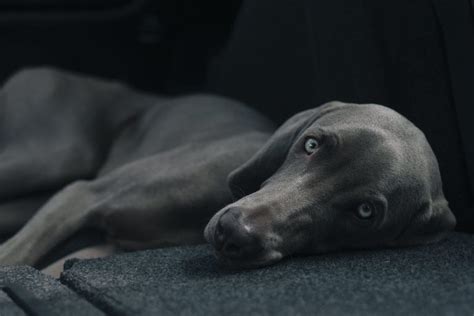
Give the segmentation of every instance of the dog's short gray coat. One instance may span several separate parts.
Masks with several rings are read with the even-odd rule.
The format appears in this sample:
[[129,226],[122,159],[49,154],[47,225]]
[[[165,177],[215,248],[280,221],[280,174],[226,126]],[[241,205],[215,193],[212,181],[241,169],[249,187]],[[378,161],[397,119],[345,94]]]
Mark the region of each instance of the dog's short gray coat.
[[[346,248],[409,245],[436,241],[455,226],[455,220],[444,197],[436,158],[422,132],[398,113],[379,105],[360,105],[332,102],[297,114],[276,130],[271,122],[250,108],[222,97],[203,95],[168,98],[142,94],[121,85],[51,69],[44,68],[20,71],[4,84],[0,94],[0,233],[7,234],[20,230],[0,247],[0,264],[34,264],[54,246],[83,227],[94,226],[103,230],[122,247],[136,249],[202,242],[205,226],[205,237],[216,249],[217,256],[227,263],[243,266],[257,266],[271,263],[292,253],[312,253]],[[305,150],[309,139],[317,144],[313,153]],[[371,214],[366,218],[360,218],[360,211]]]

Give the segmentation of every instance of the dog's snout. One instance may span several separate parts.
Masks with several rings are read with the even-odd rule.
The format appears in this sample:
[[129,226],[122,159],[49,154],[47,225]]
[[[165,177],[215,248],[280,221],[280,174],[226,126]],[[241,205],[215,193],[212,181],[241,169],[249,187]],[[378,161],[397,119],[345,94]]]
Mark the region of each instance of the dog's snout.
[[236,259],[242,259],[253,256],[262,250],[261,242],[255,232],[252,231],[243,221],[242,211],[237,208],[231,208],[221,216],[217,224],[215,232],[215,247],[225,257]]

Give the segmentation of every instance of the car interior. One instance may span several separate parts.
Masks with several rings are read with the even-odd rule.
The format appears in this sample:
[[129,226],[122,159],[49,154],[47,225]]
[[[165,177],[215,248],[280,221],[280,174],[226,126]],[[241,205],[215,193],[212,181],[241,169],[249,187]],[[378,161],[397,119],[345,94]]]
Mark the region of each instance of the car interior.
[[[256,109],[279,125],[293,114],[334,100],[353,103],[373,103],[385,105],[404,115],[423,131],[437,156],[443,182],[443,190],[457,221],[456,231],[463,234],[467,244],[473,245],[474,217],[474,1],[422,0],[383,1],[371,0],[292,1],[272,0],[202,0],[0,0],[0,83],[4,82],[18,70],[31,67],[52,67],[124,83],[143,93],[172,96],[200,93],[211,93],[238,100]],[[68,240],[40,264],[40,268],[71,251],[89,244],[102,237],[98,231],[85,230],[79,238]],[[95,306],[112,306],[114,302],[98,299],[94,295],[85,296]],[[107,308],[99,308],[107,314],[121,313],[133,315],[137,310]],[[474,293],[472,274],[466,281],[463,293],[468,297]],[[377,314],[377,305],[369,305],[359,313]],[[458,273],[474,273],[463,263]],[[320,311],[344,314],[344,309],[324,309]],[[465,260],[474,260],[474,252],[466,251]],[[439,271],[434,271],[426,278],[437,278]],[[197,306],[186,311],[203,312]],[[463,302],[465,311],[474,306]],[[182,312],[187,310],[173,307],[172,311]],[[456,301],[448,301],[446,305],[455,306]],[[272,309],[255,310],[260,314]],[[172,269],[172,264],[165,262],[166,267]],[[244,277],[242,283],[253,281]],[[0,285],[4,282],[0,272]],[[242,306],[237,311],[247,311]],[[336,283],[345,280],[331,280]],[[31,306],[31,299],[25,305]]]

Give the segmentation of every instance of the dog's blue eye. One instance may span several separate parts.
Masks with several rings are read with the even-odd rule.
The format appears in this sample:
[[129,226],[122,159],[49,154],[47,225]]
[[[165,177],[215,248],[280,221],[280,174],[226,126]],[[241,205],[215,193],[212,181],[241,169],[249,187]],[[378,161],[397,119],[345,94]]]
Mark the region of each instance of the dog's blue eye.
[[307,138],[305,142],[305,150],[307,154],[312,154],[317,150],[319,146],[319,141],[312,137],[309,138]]
[[357,216],[361,219],[368,219],[374,216],[374,208],[372,204],[368,203],[363,203],[357,207]]

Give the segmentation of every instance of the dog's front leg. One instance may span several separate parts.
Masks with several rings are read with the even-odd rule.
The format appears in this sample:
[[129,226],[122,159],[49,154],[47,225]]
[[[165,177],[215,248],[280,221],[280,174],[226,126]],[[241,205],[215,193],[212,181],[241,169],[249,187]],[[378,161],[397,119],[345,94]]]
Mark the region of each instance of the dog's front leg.
[[0,265],[28,264],[33,265],[45,254],[60,242],[70,236],[89,223],[97,208],[98,200],[91,189],[90,182],[80,181],[76,181],[68,186],[51,198],[19,232],[0,246]]

